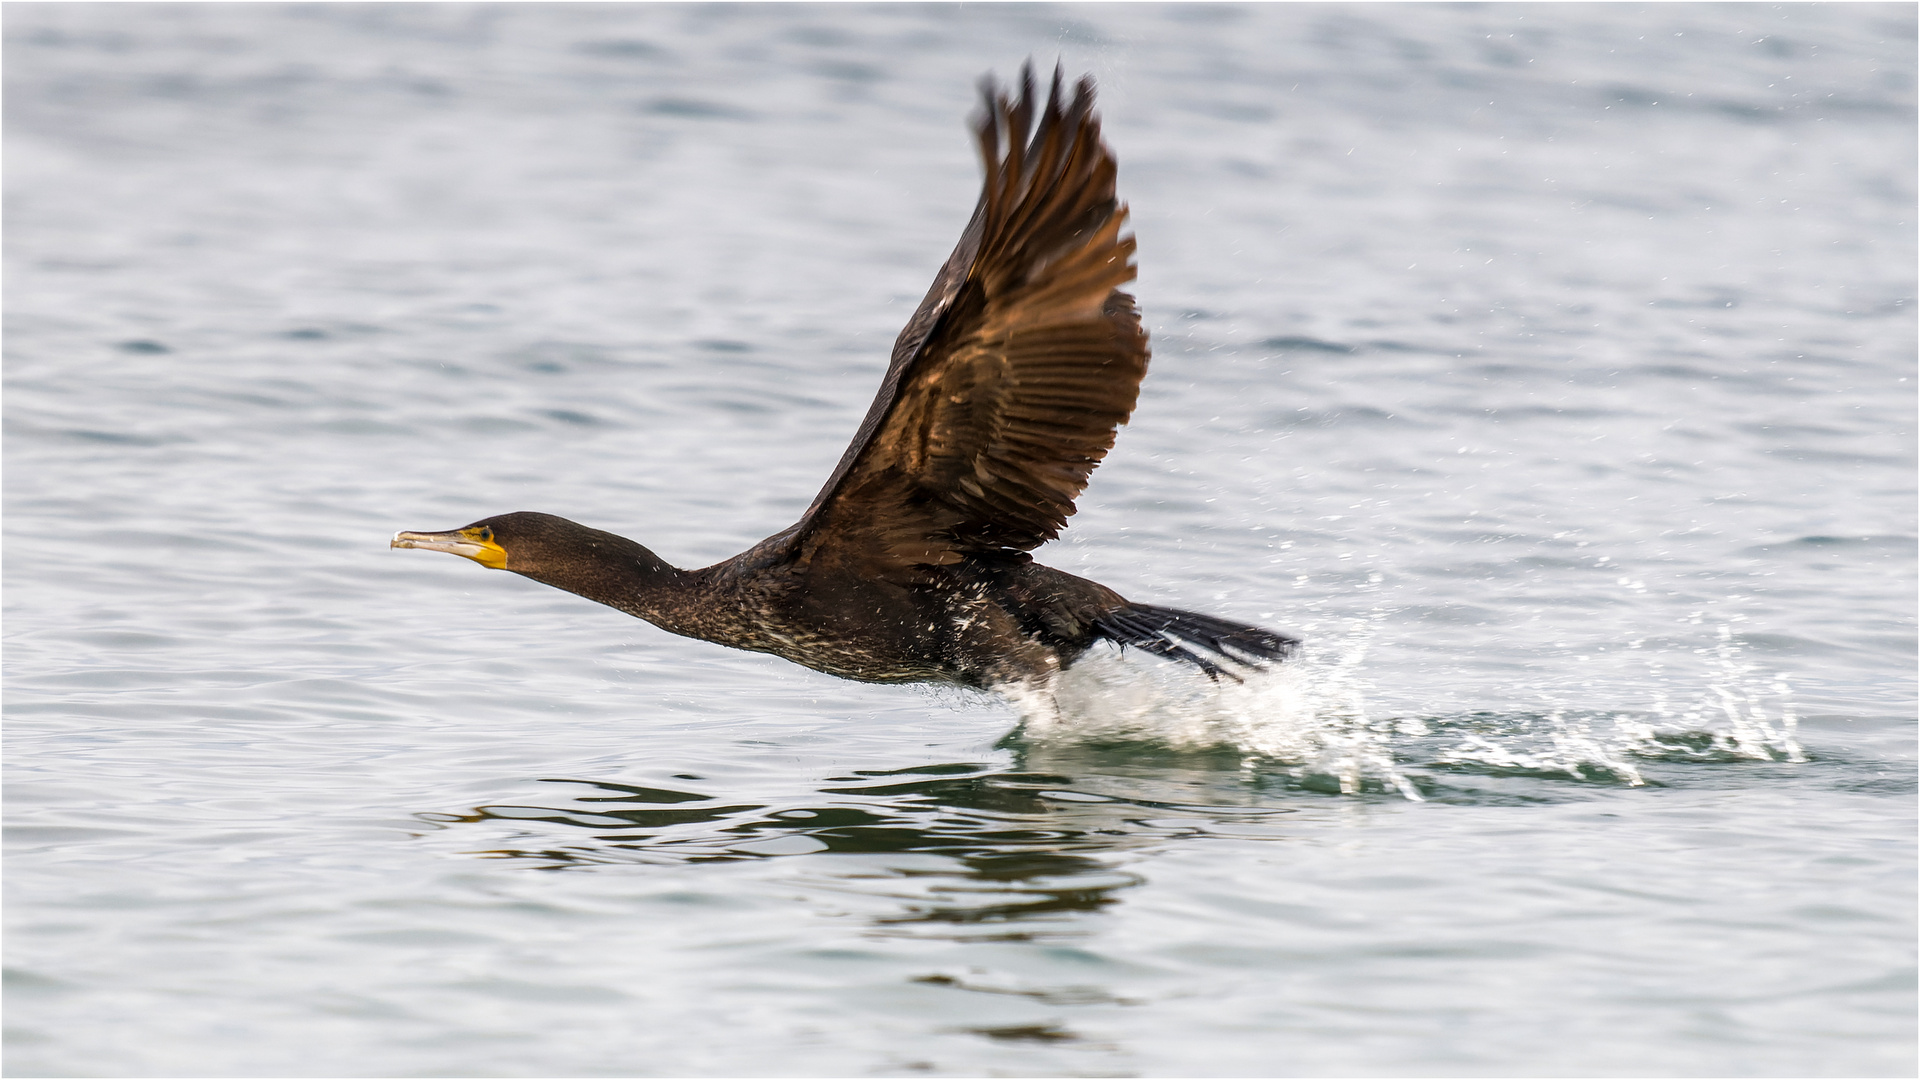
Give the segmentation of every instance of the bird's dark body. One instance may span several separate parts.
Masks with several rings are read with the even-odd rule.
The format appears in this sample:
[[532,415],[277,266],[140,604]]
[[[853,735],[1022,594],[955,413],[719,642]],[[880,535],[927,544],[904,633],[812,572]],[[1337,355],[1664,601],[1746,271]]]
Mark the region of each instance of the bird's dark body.
[[1038,564],[1022,552],[931,569],[923,581],[902,582],[880,578],[826,558],[802,565],[791,533],[777,535],[734,558],[700,570],[678,571],[635,542],[548,515],[518,512],[489,520],[499,542],[542,568],[524,576],[563,587],[684,636],[778,656],[838,677],[871,682],[944,682],[980,688],[1045,679],[1077,658],[1103,636],[1097,626],[1105,615],[1129,606],[1117,593],[1097,583]]
[[1288,656],[1294,639],[1245,624],[1128,601],[1107,587],[1033,562],[1027,552],[1055,537],[1134,406],[1150,353],[1132,297],[1118,287],[1135,277],[1133,237],[1122,234],[1127,209],[1115,198],[1116,163],[1101,139],[1089,80],[1064,97],[1058,73],[1043,107],[1026,72],[1017,101],[985,84],[986,112],[975,128],[987,174],[973,219],[894,346],[891,366],[853,442],[799,522],[733,558],[701,570],[677,570],[634,541],[548,514],[512,513],[444,533],[399,533],[394,545],[450,551],[607,604],[681,635],[776,655],[839,677],[876,682],[937,681],[973,687],[1047,683],[1101,639],[1185,661],[1214,677]]
[[694,615],[699,637],[779,656],[835,676],[873,682],[940,681],[975,687],[1042,680],[1080,656],[1096,639],[1092,621],[1102,596],[1119,599],[1099,585],[1030,562],[996,567],[970,564],[947,571],[925,586],[837,575],[767,573],[726,576],[724,588],[737,590],[742,605],[719,626],[699,621],[710,616]]

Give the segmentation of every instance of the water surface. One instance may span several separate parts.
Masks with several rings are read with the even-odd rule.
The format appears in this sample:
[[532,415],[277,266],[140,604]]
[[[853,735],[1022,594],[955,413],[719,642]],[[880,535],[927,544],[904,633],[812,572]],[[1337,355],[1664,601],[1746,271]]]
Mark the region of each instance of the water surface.
[[[56,4],[6,10],[7,1071],[19,1075],[649,1075],[1912,1074],[1914,1059],[1914,35],[1911,6],[204,6]],[[976,77],[1032,57],[1094,74],[1141,251],[1138,293],[1156,352],[1138,412],[1046,561],[1144,601],[1193,607],[1302,635],[1305,655],[1273,676],[1221,687],[1138,655],[1092,657],[1061,690],[1059,720],[990,697],[845,683],[768,658],[671,637],[608,609],[455,559],[385,549],[389,534],[535,508],[636,537],[683,567],[713,563],[793,521],[833,466],[877,385],[891,341],[968,217],[978,177],[964,126]]]

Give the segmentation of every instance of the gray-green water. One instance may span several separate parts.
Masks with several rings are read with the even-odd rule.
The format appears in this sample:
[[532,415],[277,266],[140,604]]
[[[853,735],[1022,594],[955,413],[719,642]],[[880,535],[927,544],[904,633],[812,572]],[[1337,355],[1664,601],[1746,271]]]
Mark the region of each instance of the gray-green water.
[[[1912,1074],[1914,1060],[1914,18],[1912,6],[752,7],[9,5],[6,14],[6,1064],[9,1075]],[[1028,57],[1094,73],[1141,248],[1138,290],[1157,353],[1136,417],[1046,560],[1147,601],[1199,608],[1303,635],[1308,653],[1275,677],[1224,689],[1139,656],[1095,658],[1062,690],[1063,722],[1024,726],[1010,702],[840,682],[770,659],[671,637],[607,609],[448,557],[386,550],[390,533],[536,508],[633,536],[684,566],[714,562],[794,520],[833,465],[873,392],[892,339],[972,209],[978,174],[964,126],[977,76]]]

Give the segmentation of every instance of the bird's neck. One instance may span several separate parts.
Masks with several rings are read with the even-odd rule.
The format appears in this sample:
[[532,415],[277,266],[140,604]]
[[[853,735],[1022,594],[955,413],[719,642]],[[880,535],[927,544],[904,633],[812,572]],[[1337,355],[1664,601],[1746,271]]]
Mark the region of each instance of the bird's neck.
[[673,567],[645,547],[615,534],[598,533],[563,562],[516,571],[527,577],[617,609],[676,632],[697,591],[700,575]]

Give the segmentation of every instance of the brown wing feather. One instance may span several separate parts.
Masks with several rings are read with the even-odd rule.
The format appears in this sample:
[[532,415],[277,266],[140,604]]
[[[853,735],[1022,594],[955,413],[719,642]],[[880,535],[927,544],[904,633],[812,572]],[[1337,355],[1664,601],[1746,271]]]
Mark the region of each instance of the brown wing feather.
[[1117,289],[1135,276],[1133,238],[1120,235],[1127,211],[1115,198],[1115,161],[1101,142],[1091,80],[1080,80],[1071,103],[1063,103],[1058,70],[1033,136],[1035,97],[1030,69],[1017,102],[983,83],[987,111],[975,127],[986,171],[982,197],[960,243],[896,343],[892,365],[853,443],[795,531],[802,559],[831,544],[845,556],[875,558],[892,567],[954,563],[973,552],[1032,549],[1057,535],[1075,509],[1074,501],[1133,409],[1148,360],[1147,340],[1131,297]]

